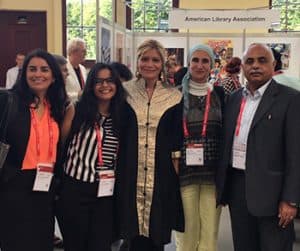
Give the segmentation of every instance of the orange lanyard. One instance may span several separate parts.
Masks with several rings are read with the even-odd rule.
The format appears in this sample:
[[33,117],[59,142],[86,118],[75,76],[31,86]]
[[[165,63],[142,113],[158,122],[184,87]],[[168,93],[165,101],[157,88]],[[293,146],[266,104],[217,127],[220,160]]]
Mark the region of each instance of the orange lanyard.
[[[47,109],[48,110],[43,112],[47,112],[48,129],[49,137],[49,142],[48,155],[50,160],[52,160],[53,155],[54,139],[53,127],[51,121],[49,108],[47,104],[45,102],[45,109]],[[38,160],[38,162],[41,154],[41,147],[40,136],[38,128],[38,124],[34,108],[30,108],[31,118],[32,124],[35,131],[36,137],[36,151]]]
[[237,136],[239,135],[241,124],[242,117],[245,107],[246,101],[247,100],[243,97],[241,101],[239,115],[238,115],[236,127],[235,134]]
[[[211,92],[211,91],[209,88],[207,92],[206,103],[205,107],[204,118],[203,123],[201,136],[204,137],[206,136],[207,130],[208,117],[210,108]],[[184,135],[186,138],[189,137],[189,132],[187,126],[187,120],[185,116],[183,119],[183,125]]]
[[99,126],[96,122],[95,124],[95,128],[97,140],[98,157],[98,165],[99,167],[103,167],[104,165],[103,159],[102,148],[102,140]]

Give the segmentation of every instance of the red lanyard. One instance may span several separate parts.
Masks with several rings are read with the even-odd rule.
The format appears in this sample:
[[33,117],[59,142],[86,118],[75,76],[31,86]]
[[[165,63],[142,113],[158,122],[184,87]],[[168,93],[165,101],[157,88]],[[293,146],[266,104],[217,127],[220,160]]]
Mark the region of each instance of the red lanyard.
[[246,102],[246,99],[243,97],[241,101],[239,115],[238,115],[236,127],[235,134],[237,137],[239,134],[241,125],[242,115],[243,114]]
[[[202,131],[201,136],[204,137],[206,136],[207,130],[208,117],[210,108],[211,92],[210,88],[209,90],[208,88],[207,93],[206,102],[204,116]],[[189,132],[187,126],[187,120],[185,116],[183,119],[183,124],[184,136],[187,137],[189,136]]]
[[82,73],[80,67],[79,68],[80,82],[81,89],[83,90],[84,89],[84,85],[85,85]]
[[[53,129],[51,121],[49,108],[47,104],[45,103],[44,102],[45,108],[46,110],[43,112],[47,112],[48,129],[49,137],[49,141],[48,156],[50,160],[51,162],[52,160],[54,143],[54,136]],[[34,108],[30,108],[31,115],[31,119],[33,127],[35,131],[36,137],[36,149],[38,162],[41,154],[41,147],[40,136],[37,123],[38,124]]]
[[102,151],[102,140],[99,126],[96,122],[95,124],[95,128],[97,140],[98,156],[98,165],[99,167],[103,167],[104,166]]

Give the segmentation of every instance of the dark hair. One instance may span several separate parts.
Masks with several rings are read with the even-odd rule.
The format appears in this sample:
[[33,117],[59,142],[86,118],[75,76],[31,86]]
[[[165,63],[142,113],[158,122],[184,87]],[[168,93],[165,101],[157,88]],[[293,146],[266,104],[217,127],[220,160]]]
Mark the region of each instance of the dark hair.
[[238,73],[240,72],[241,68],[241,59],[237,57],[232,57],[229,61],[225,66],[225,70],[226,72],[231,74]]
[[54,80],[52,84],[48,88],[46,94],[46,98],[50,105],[51,115],[58,124],[63,120],[67,98],[63,77],[59,67],[56,61],[53,56],[49,53],[41,49],[36,49],[31,52],[26,56],[23,64],[21,76],[14,86],[13,89],[20,97],[26,105],[30,106],[32,103],[36,103],[36,98],[39,98],[30,88],[27,81],[27,68],[32,58],[40,58],[45,60],[51,69]]
[[125,80],[126,81],[128,81],[132,79],[133,77],[133,75],[129,68],[125,65],[121,63],[117,62],[113,62],[110,64],[113,69],[114,69],[117,74],[118,72],[119,77]]
[[63,56],[55,54],[52,54],[52,55],[55,59],[59,66],[63,66],[67,64],[67,59]]
[[175,73],[174,74],[174,78],[175,86],[180,86],[183,78],[184,77],[188,70],[188,68],[187,67],[183,67],[180,69]]
[[282,68],[282,66],[281,53],[276,50],[273,48],[271,48],[274,58],[276,61],[275,69],[274,70],[275,72],[281,70]]
[[114,132],[118,135],[119,131],[120,118],[120,114],[121,108],[125,100],[125,93],[122,85],[118,75],[110,65],[102,63],[96,63],[91,69],[88,75],[82,96],[76,106],[76,112],[78,115],[78,119],[75,123],[75,125],[73,133],[77,133],[81,128],[82,125],[84,130],[88,130],[90,127],[94,126],[94,124],[100,117],[98,110],[98,101],[94,93],[94,87],[96,84],[96,80],[98,72],[104,69],[110,70],[112,80],[116,86],[116,94],[112,99],[110,105],[110,113],[112,118],[113,128]]

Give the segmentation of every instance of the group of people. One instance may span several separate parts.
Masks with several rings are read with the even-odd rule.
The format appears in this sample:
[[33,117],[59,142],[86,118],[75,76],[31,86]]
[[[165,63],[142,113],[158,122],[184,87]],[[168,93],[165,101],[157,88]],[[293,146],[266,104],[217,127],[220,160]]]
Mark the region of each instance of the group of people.
[[[223,87],[211,84],[209,78],[214,62],[213,50],[205,45],[198,45],[191,49],[188,55],[188,69],[181,82],[181,88],[175,88],[168,83],[165,68],[165,49],[157,40],[146,40],[138,47],[135,78],[128,80],[132,77],[112,64],[96,63],[85,78],[85,71],[81,66],[86,49],[80,40],[76,48],[68,47],[68,75],[65,87],[62,72],[53,56],[43,50],[36,50],[27,55],[24,62],[21,76],[10,92],[0,92],[0,114],[2,114],[9,96],[13,97],[13,112],[10,116],[7,137],[10,149],[0,176],[0,245],[2,251],[49,251],[53,249],[54,214],[58,219],[66,251],[108,251],[115,240],[124,239],[130,251],[164,251],[164,245],[170,242],[172,231],[175,231],[176,247],[177,251],[207,250],[216,251],[220,214],[222,205],[229,205],[235,251],[291,251],[294,239],[293,221],[300,201],[300,149],[298,145],[300,141],[300,93],[273,80],[275,61],[271,50],[263,44],[251,44],[242,57],[242,67],[248,84],[244,87],[239,86],[231,95]],[[69,90],[68,77],[73,85],[73,91]]]

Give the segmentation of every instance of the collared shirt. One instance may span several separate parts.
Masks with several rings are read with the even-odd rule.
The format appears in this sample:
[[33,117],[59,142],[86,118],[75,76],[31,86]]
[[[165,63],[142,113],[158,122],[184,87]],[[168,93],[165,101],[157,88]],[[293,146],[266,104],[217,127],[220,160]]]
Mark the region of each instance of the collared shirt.
[[[243,97],[245,100],[245,106],[242,114],[240,126],[238,135],[234,134],[233,146],[233,150],[236,145],[241,145],[245,146],[245,154],[247,151],[247,141],[251,125],[255,114],[259,104],[265,91],[269,85],[272,79],[269,80],[269,81],[258,89],[252,94],[251,93],[246,87],[243,90]],[[245,169],[245,163],[243,166],[239,166],[239,169]]]
[[13,87],[16,82],[18,76],[19,70],[18,66],[16,66],[11,68],[7,71],[6,78],[6,89],[11,89]]

